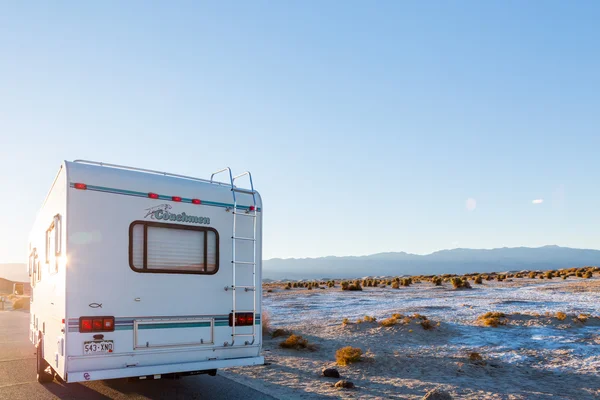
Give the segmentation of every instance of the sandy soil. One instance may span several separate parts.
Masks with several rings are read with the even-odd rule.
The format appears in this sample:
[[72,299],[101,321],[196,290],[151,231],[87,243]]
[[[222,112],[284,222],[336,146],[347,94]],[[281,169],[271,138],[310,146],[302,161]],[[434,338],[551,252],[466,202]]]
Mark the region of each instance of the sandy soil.
[[[231,378],[260,389],[278,398],[378,398],[420,399],[431,389],[439,387],[462,399],[587,399],[600,398],[600,282],[598,278],[542,281],[521,279],[510,282],[488,282],[472,290],[455,291],[448,287],[434,287],[428,282],[401,289],[370,288],[362,292],[342,293],[339,289],[315,290],[276,290],[266,295],[265,304],[271,314],[273,328],[282,327],[302,336],[317,347],[315,351],[281,349],[279,345],[286,337],[265,338],[263,347],[267,366],[235,369],[224,372]],[[335,350],[345,346],[359,347],[364,353],[363,361],[345,367],[335,366]],[[417,312],[428,317],[433,329],[425,330],[421,325],[422,318],[402,318],[393,327],[384,327],[378,322],[391,315],[394,311],[410,316]],[[496,328],[480,326],[476,317],[488,311],[503,311],[507,323]],[[337,367],[343,379],[353,381],[357,389],[339,389],[332,386],[338,379],[321,377],[321,370],[327,367]],[[376,315],[379,321],[355,323],[363,315]],[[343,317],[348,317],[350,323],[342,324]]]

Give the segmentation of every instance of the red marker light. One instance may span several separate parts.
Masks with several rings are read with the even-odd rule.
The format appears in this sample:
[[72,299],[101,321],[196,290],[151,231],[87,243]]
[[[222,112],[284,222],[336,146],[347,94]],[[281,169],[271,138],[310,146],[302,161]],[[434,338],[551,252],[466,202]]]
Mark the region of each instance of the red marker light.
[[172,199],[172,201],[179,202],[183,201],[182,200],[182,198],[178,196],[173,196]]
[[158,199],[159,197],[159,195],[155,193],[150,192],[149,194],[148,192],[148,197],[152,199]]
[[87,188],[87,185],[83,183],[75,183],[74,186],[75,189],[84,190],[88,189]]
[[199,199],[192,199],[192,203],[195,204],[199,205],[200,203],[201,205],[201,200]]
[[249,211],[255,211],[256,207],[255,209],[255,206],[249,206]]

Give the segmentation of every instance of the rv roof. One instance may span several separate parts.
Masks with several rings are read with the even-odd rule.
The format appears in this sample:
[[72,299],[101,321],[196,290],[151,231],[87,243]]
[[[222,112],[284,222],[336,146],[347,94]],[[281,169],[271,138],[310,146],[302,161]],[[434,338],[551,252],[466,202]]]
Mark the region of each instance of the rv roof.
[[[108,163],[77,159],[72,162],[76,163],[87,164],[106,167],[120,169],[142,172],[160,175],[192,180],[208,183],[219,185],[231,186],[231,184],[226,183],[217,181],[204,179],[188,176],[147,169]],[[226,170],[229,168],[224,168],[226,169],[220,171]]]

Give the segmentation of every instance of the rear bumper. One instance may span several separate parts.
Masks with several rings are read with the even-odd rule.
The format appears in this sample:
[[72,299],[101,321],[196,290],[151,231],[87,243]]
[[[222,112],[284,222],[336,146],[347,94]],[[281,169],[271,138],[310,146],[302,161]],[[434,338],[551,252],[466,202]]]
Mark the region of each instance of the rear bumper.
[[249,357],[229,359],[169,364],[134,367],[130,367],[115,369],[93,370],[78,372],[69,372],[67,381],[68,383],[81,382],[95,380],[102,380],[164,374],[189,372],[194,371],[200,371],[233,367],[260,365],[264,364],[264,357],[260,356],[258,357]]

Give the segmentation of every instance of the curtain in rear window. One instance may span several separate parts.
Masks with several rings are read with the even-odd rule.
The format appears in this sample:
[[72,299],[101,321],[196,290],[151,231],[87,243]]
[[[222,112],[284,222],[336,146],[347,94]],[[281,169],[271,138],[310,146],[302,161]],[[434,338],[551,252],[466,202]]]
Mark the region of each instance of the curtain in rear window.
[[130,265],[132,269],[138,272],[171,273],[187,273],[214,274],[218,268],[218,234],[214,229],[205,227],[196,227],[184,225],[143,222],[134,222],[130,229]]

